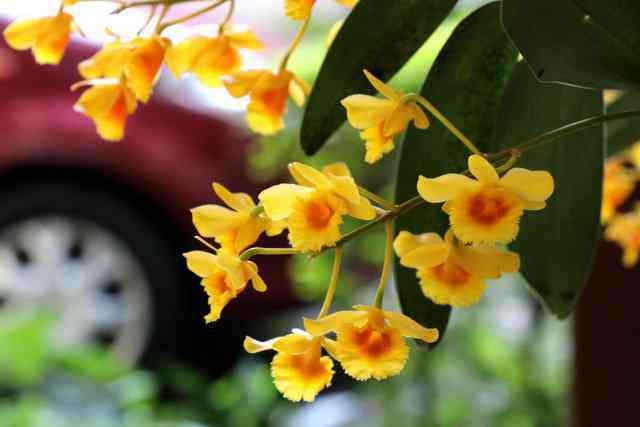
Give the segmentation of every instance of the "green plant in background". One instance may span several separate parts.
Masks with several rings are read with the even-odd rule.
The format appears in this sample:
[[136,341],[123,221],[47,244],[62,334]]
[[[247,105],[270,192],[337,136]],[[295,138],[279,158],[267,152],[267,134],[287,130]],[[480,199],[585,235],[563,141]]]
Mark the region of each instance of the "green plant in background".
[[[31,316],[4,316],[0,321],[0,336],[4,345],[0,354],[0,385],[0,425],[8,427],[278,427],[294,425],[300,417],[312,413],[320,417],[327,408],[321,398],[317,410],[313,405],[301,407],[282,401],[273,386],[267,365],[249,359],[241,360],[227,375],[212,381],[202,372],[176,362],[164,366],[156,373],[125,368],[99,347],[51,352],[50,335],[53,318],[45,313]],[[475,311],[466,313],[451,326],[448,346],[425,357],[414,357],[403,374],[386,383],[367,383],[344,391],[355,406],[344,414],[345,421],[340,426],[396,426],[399,418],[403,419],[403,427],[491,426],[506,427],[564,425],[568,414],[566,404],[569,378],[567,372],[569,365],[568,326],[533,313],[534,307],[524,294],[508,282],[495,284],[493,300],[511,300],[519,316],[532,317],[529,323],[515,332],[505,330],[505,319],[487,320],[505,313],[501,307],[487,299]],[[357,298],[345,294],[342,303],[348,305]],[[375,410],[362,412],[364,408],[379,408]]]
[[[3,344],[0,351],[0,425],[4,427],[143,427],[266,426],[267,415],[273,410],[277,395],[272,387],[268,369],[263,365],[255,363],[242,364],[226,376],[212,383],[201,373],[191,368],[177,364],[165,366],[157,374],[125,368],[106,351],[96,347],[56,350],[51,341],[51,332],[55,323],[53,317],[45,313],[11,315],[6,312],[0,320],[0,338]],[[161,399],[161,394],[179,394],[180,399]]]

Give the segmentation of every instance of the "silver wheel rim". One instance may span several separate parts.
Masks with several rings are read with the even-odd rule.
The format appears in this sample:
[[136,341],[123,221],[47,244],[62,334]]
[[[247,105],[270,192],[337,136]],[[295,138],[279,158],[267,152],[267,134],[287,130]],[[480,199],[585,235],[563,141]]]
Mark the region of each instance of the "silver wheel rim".
[[150,284],[141,263],[125,242],[111,231],[94,223],[74,218],[57,216],[42,216],[12,224],[0,233],[0,311],[12,310],[33,312],[45,310],[54,314],[57,320],[52,332],[52,343],[62,348],[91,343],[100,343],[107,346],[117,357],[127,364],[132,364],[139,359],[149,338],[151,318],[151,303]]

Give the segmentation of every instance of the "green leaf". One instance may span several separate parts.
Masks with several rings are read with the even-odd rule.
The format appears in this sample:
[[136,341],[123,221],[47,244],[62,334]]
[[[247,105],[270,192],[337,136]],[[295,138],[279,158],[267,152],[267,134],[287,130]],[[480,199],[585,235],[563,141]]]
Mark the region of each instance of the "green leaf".
[[[500,26],[498,3],[493,3],[478,10],[463,21],[455,31],[437,58],[420,93],[427,98],[482,150],[493,135],[501,98],[508,74],[515,63],[517,54]],[[396,193],[396,202],[403,202],[417,194],[416,184],[419,175],[434,177],[446,173],[465,170],[469,151],[438,122],[433,122],[431,128],[426,130],[410,129],[405,136],[400,157]],[[425,326],[439,328],[442,338],[451,312],[450,306],[436,305],[423,295],[415,270],[406,268],[395,262],[395,279],[403,312]],[[434,231],[443,235],[448,226],[448,218],[441,210],[441,205],[430,205],[417,208],[396,220],[396,231],[405,230],[415,233]]]
[[[640,139],[640,118],[632,118],[625,120],[613,121],[607,124],[607,155],[613,155],[627,148]],[[615,113],[633,110],[640,109],[640,93],[636,92],[626,92],[615,101],[607,107],[607,113]]]
[[640,1],[631,0],[502,0],[503,25],[535,74],[543,82],[561,82],[580,86],[598,88],[639,89],[640,83]]
[[[588,278],[599,239],[601,193],[604,156],[604,128],[600,125],[561,138],[544,146],[527,152],[518,162],[517,167],[548,170],[554,176],[555,190],[545,209],[537,212],[526,212],[521,221],[521,228],[517,239],[509,246],[521,255],[521,273],[550,310],[561,318],[567,317],[572,310]],[[513,146],[522,141],[547,131],[584,118],[601,114],[603,109],[601,92],[564,86],[539,84],[531,75],[524,63],[520,63],[514,71],[506,90],[496,136],[491,148],[495,151]]]
[[360,0],[346,20],[327,54],[308,100],[300,132],[301,144],[307,155],[314,155],[346,118],[345,111],[339,101],[347,96],[358,93],[373,93],[373,89],[364,76],[362,70],[366,69],[385,82],[402,67],[407,61],[424,43],[449,13],[455,4],[456,0],[409,0],[382,2],[378,0]]

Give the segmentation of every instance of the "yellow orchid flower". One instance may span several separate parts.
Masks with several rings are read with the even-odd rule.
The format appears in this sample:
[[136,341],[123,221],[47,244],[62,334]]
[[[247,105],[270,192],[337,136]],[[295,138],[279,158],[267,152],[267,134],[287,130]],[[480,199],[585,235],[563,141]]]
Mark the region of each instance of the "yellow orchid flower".
[[253,131],[266,135],[271,135],[276,133],[284,127],[283,116],[286,110],[287,101],[289,96],[300,107],[304,105],[305,99],[310,92],[310,88],[307,83],[293,73],[287,70],[282,70],[277,75],[267,70],[239,71],[230,75],[230,80],[224,82],[225,87],[230,94],[237,98],[249,95],[250,99],[247,109],[247,121],[249,126]]
[[316,320],[304,319],[305,328],[312,336],[321,337],[332,331],[337,333],[337,342],[334,350],[336,359],[340,361],[346,373],[358,380],[366,380],[372,378],[379,380],[398,374],[404,367],[408,357],[409,349],[403,337],[420,339],[431,344],[438,340],[438,330],[424,327],[403,314],[367,306],[355,306],[353,311],[340,311]]
[[246,288],[248,281],[252,282],[253,287],[256,291],[263,292],[267,289],[265,282],[259,275],[257,265],[251,261],[244,261],[230,253],[222,250],[215,254],[204,251],[193,251],[183,254],[187,261],[187,268],[203,279],[201,283],[208,296],[208,300],[210,307],[210,313],[205,316],[206,323],[213,322],[219,319],[222,309],[233,299]]
[[635,209],[631,212],[614,216],[607,225],[604,234],[605,239],[617,243],[623,249],[623,265],[628,268],[634,267],[638,262],[640,251],[640,206],[636,205]]
[[465,246],[455,239],[453,232],[449,230],[445,235],[444,241],[437,233],[428,233],[416,235],[403,231],[397,236],[394,245],[395,250],[400,259],[401,265],[416,269],[424,295],[437,304],[447,304],[453,307],[467,307],[478,302],[486,287],[485,280],[498,278],[504,272],[517,272],[520,267],[520,259],[517,253],[507,251],[503,252],[491,246],[482,245],[472,246]]
[[363,130],[360,135],[365,142],[366,154],[365,159],[366,163],[374,163],[387,153],[394,149],[394,138],[405,130],[411,120],[417,128],[424,129],[428,128],[430,123],[424,111],[414,102],[403,102],[404,93],[396,90],[385,84],[366,70],[363,70],[365,75],[374,88],[385,97],[384,99],[362,94],[351,95],[343,99],[341,103],[346,109],[348,122],[355,128]]
[[259,193],[259,198],[264,207],[266,215],[274,221],[286,220],[291,245],[296,249],[306,251],[317,251],[326,246],[332,246],[341,236],[339,227],[342,222],[342,216],[347,214],[356,218],[367,220],[375,217],[375,210],[369,201],[360,194],[357,186],[345,164],[340,163],[327,166],[322,172],[300,163],[294,163],[289,166],[290,173],[298,184],[280,184],[269,188]]
[[250,195],[244,193],[233,193],[219,183],[213,183],[213,189],[216,194],[229,208],[223,206],[211,204],[199,206],[191,210],[194,225],[201,236],[214,238],[226,248],[236,254],[256,242],[262,232],[266,231],[270,237],[281,233],[285,226],[284,221],[276,222],[271,220],[263,213],[254,213],[256,206]]
[[629,156],[631,161],[636,168],[636,169],[640,169],[640,141],[636,141],[631,147],[629,150]]
[[[285,15],[293,20],[303,20],[309,18],[309,17],[316,2],[316,0],[285,0]],[[354,7],[358,0],[336,0],[336,2],[348,7]]]
[[628,199],[635,187],[638,175],[625,167],[620,160],[608,160],[605,165],[603,184],[603,191],[601,213],[601,222],[606,223],[615,215],[618,208]]
[[358,187],[346,163],[342,162],[337,162],[327,165],[320,171],[307,165],[297,162],[293,162],[287,167],[290,173],[296,183],[303,186],[331,192],[338,197],[344,202],[347,214],[355,218],[365,220],[372,220],[375,216],[375,211],[369,200],[361,195]]
[[253,32],[249,31],[224,33],[216,37],[210,37],[198,35],[190,37],[167,50],[166,60],[167,66],[174,76],[178,79],[185,73],[190,72],[194,74],[202,84],[208,87],[218,87],[222,85],[221,77],[239,71],[242,63],[242,58],[237,49],[261,50],[263,46]]
[[70,39],[70,34],[72,30],[73,16],[61,11],[58,15],[32,19],[16,20],[5,29],[3,34],[8,45],[12,48],[18,50],[24,50],[31,49],[37,63],[42,64],[59,64],[63,56]]
[[80,0],[63,0],[62,3],[65,6],[71,6],[78,2]]
[[92,57],[82,62],[78,66],[79,72],[84,79],[109,78],[125,78],[129,86],[139,101],[147,103],[151,95],[153,87],[158,79],[167,48],[172,44],[168,39],[155,36],[150,38],[137,38],[127,42],[116,41],[105,45],[101,50]]
[[312,9],[316,2],[316,0],[285,0],[285,15],[293,20],[303,20],[308,18],[311,14]]
[[334,372],[333,367],[333,362],[330,357],[321,355],[322,347],[332,355],[335,344],[332,340],[322,337],[313,337],[304,331],[296,329],[290,334],[272,339],[265,342],[258,341],[250,337],[246,337],[244,343],[245,350],[251,354],[274,349],[277,353],[274,357],[271,364],[271,370],[276,388],[288,399],[295,402],[302,400],[309,402],[313,401],[319,392],[330,386]]
[[466,243],[482,243],[493,244],[497,242],[506,244],[515,239],[519,230],[519,222],[524,210],[540,210],[547,206],[545,202],[554,191],[554,180],[548,171],[532,171],[522,168],[513,168],[501,177],[493,166],[482,156],[472,155],[468,160],[469,170],[476,180],[460,174],[447,174],[431,179],[420,176],[417,185],[418,191],[422,198],[431,203],[445,202],[442,209],[450,215],[450,222],[456,236]]
[[136,97],[128,86],[123,82],[113,82],[108,80],[106,81],[85,82],[94,85],[83,93],[77,102],[74,106],[74,110],[87,116],[93,120],[96,126],[98,134],[104,139],[110,141],[118,141],[122,139],[128,116],[134,113],[137,107]]

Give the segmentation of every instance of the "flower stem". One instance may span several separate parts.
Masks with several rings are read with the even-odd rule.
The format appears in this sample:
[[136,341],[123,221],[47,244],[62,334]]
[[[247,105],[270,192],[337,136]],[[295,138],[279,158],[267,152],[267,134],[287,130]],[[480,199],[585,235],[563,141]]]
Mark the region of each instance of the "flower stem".
[[259,204],[253,208],[250,212],[250,215],[253,216],[257,216],[264,212],[264,206],[261,204]]
[[[137,1],[128,2],[124,1],[120,1],[120,6],[110,13],[117,14],[127,9],[138,7],[150,6],[159,5],[163,5],[168,3],[171,5],[178,3],[198,2],[205,1],[211,1],[209,0],[146,0],[141,0]],[[79,0],[82,2],[96,2],[98,1],[102,2],[105,0]]]
[[291,56],[299,44],[302,40],[305,34],[311,19],[311,13],[303,22],[297,33],[291,43],[280,64],[279,69],[279,73],[286,69],[289,60]]
[[390,219],[385,222],[386,235],[386,239],[384,259],[382,271],[378,288],[375,296],[374,307],[381,309],[386,285],[389,279],[390,267],[391,261],[393,258],[393,220]]
[[218,7],[224,3],[231,0],[219,0],[211,5],[210,5],[192,13],[176,19],[165,23],[158,26],[158,33],[160,33],[168,27],[186,22],[194,18],[204,14]]
[[[337,248],[342,246],[349,241],[356,238],[365,233],[379,224],[397,217],[411,210],[416,207],[428,203],[419,196],[416,196],[398,205],[394,211],[389,211],[348,233],[343,236],[336,242],[335,247]],[[311,255],[312,258],[328,250],[333,249],[333,247],[326,247]]]
[[194,236],[195,239],[209,249],[210,249],[215,253],[217,253],[218,249],[212,245],[200,236]]
[[606,122],[640,116],[640,110],[633,110],[628,111],[597,116],[581,120],[550,131],[537,136],[511,148],[506,149],[486,156],[489,161],[499,159],[508,155],[515,149],[521,154],[552,141],[562,137],[593,126]]
[[335,292],[340,271],[342,253],[342,249],[336,246],[333,266],[330,280],[326,295],[323,303],[319,313],[317,317],[319,319],[325,316],[328,312],[333,300]]
[[289,255],[302,253],[300,251],[292,248],[274,248],[256,247],[252,247],[243,252],[240,256],[240,259],[244,261],[248,260],[253,257],[259,255]]
[[497,174],[501,174],[505,172],[514,166],[521,154],[519,150],[514,148],[510,150],[511,152],[509,159],[504,163],[496,168]]
[[146,20],[145,21],[145,22],[140,28],[137,33],[139,37],[149,25],[155,16],[157,11],[157,5],[152,5]]
[[396,205],[388,201],[382,197],[362,187],[358,186],[359,191],[361,194],[363,196],[379,205],[381,207],[387,210],[392,211],[397,209]]
[[171,6],[169,3],[165,2],[162,7],[155,30],[155,34],[158,35],[167,27],[164,27],[162,23],[163,20],[167,15]]
[[403,102],[409,102],[413,101],[417,102],[425,108],[438,120],[454,135],[473,153],[478,155],[482,155],[482,152],[450,121],[432,104],[427,99],[420,95],[416,94],[408,94],[403,97]]
[[235,0],[229,0],[229,8],[227,13],[225,17],[219,26],[219,34],[223,34],[225,30],[225,29],[232,17],[234,13],[235,9]]

